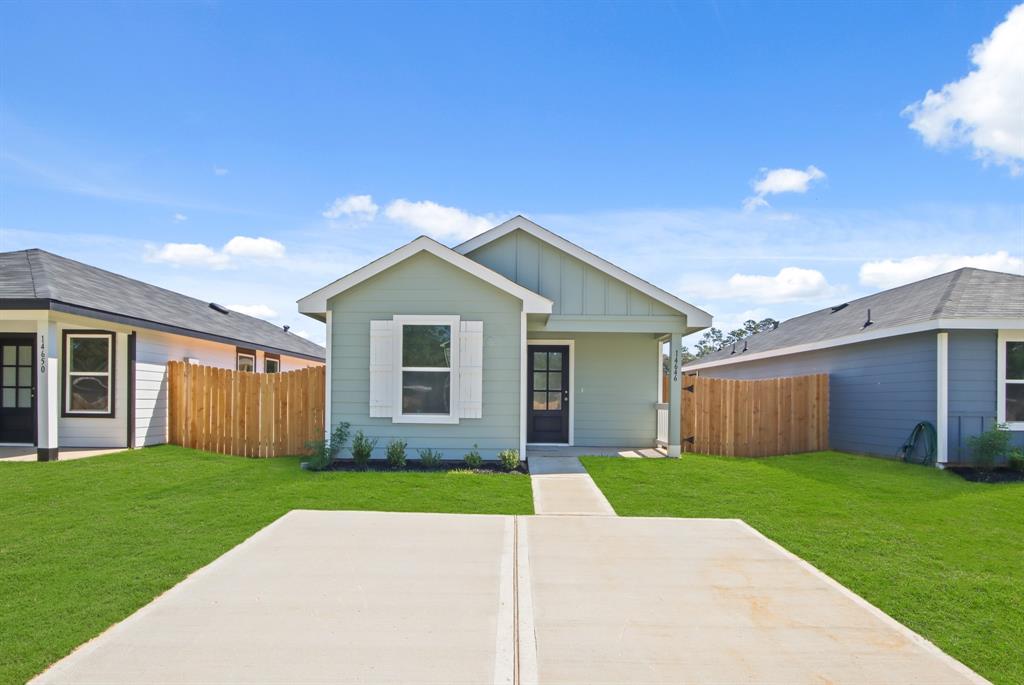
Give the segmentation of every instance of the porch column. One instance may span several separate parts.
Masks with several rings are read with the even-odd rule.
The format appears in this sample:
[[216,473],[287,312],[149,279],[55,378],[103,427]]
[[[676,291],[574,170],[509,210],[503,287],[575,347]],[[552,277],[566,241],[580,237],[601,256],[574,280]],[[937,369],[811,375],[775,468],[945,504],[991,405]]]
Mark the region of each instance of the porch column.
[[670,368],[668,425],[669,427],[667,452],[669,457],[679,457],[681,453],[681,384],[682,375],[680,354],[682,333],[672,333],[670,337],[670,351],[669,358]]
[[56,323],[44,318],[37,321],[36,352],[36,395],[35,399],[37,415],[37,460],[42,461],[53,461],[58,459],[58,423],[60,400],[59,365],[58,361],[60,344]]

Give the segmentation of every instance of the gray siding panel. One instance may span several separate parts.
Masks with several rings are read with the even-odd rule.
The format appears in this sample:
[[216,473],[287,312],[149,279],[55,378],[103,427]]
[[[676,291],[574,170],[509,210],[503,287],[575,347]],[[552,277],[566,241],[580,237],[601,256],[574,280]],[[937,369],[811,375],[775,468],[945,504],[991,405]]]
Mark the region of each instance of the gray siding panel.
[[725,378],[764,378],[821,373],[830,374],[830,445],[832,449],[893,457],[917,422],[926,420],[936,425],[936,371],[937,349],[935,333],[930,332],[883,339],[839,347],[701,370],[700,375]]

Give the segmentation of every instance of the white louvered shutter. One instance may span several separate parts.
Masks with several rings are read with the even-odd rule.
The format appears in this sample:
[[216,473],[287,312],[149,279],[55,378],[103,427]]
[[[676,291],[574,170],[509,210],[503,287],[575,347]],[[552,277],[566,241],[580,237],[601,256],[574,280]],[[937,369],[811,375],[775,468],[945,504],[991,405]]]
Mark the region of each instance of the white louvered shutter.
[[461,321],[459,357],[459,418],[482,418],[483,334],[483,321]]
[[370,325],[370,366],[369,413],[370,417],[393,417],[395,379],[393,337],[394,333],[394,322],[389,320],[371,320]]

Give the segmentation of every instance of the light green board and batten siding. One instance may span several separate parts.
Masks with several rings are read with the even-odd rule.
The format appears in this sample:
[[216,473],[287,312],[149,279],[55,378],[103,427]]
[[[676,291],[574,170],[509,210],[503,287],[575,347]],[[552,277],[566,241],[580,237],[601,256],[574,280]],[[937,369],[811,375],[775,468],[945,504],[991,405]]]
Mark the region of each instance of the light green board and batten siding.
[[[383,457],[385,444],[393,437],[408,441],[408,458],[416,458],[416,448],[430,448],[443,450],[446,458],[459,459],[476,443],[485,458],[494,458],[502,448],[519,448],[521,301],[428,253],[420,253],[330,299],[327,304],[331,313],[331,412],[332,426],[342,421],[350,422],[353,432],[360,430],[379,441],[374,457]],[[390,320],[394,314],[458,315],[464,320],[482,321],[484,338],[483,415],[481,419],[462,419],[456,424],[423,424],[393,423],[391,418],[369,418],[369,345],[371,320]]]
[[654,317],[660,320],[667,318],[676,319],[676,325],[685,325],[685,318],[672,308],[522,230],[515,230],[465,255],[519,284],[554,301],[553,317]]

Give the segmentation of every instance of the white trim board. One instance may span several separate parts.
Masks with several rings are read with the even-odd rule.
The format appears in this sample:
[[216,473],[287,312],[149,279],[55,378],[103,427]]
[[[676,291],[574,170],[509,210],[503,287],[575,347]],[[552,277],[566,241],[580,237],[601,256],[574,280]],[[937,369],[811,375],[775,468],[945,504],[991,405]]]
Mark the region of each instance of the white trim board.
[[687,327],[695,329],[705,328],[712,325],[712,316],[707,312],[692,305],[550,231],[521,215],[517,216],[452,248],[460,254],[465,255],[510,233],[515,230],[522,230],[543,242],[547,243],[656,300],[687,316]]
[[759,352],[738,353],[728,358],[701,363],[684,365],[683,370],[689,372],[703,369],[730,365],[829,348],[909,334],[935,330],[994,330],[1020,324],[1020,319],[933,319],[912,324],[872,330],[868,329],[861,333],[809,343],[793,345],[781,348]]
[[552,301],[510,280],[490,269],[425,236],[421,236],[405,245],[298,300],[299,313],[323,316],[327,310],[327,300],[421,252],[427,252],[511,295],[522,301],[524,311],[529,314],[551,314],[553,307]]
[[[521,393],[524,399],[523,406],[523,440],[524,446],[574,446],[575,402],[575,340],[551,339],[527,339],[524,350],[523,369],[523,384],[521,388]],[[528,366],[526,357],[530,345],[564,345],[569,347],[569,361],[568,365],[569,377],[569,422],[568,443],[530,443],[526,441],[527,430],[526,432],[527,403],[531,401],[528,392],[527,370]]]
[[996,415],[997,423],[1006,424],[1011,431],[1024,431],[1024,422],[1006,422],[1006,387],[1007,383],[1006,372],[1006,342],[1024,341],[1024,329],[1003,329],[998,331],[997,338],[997,411]]
[[937,342],[937,367],[936,371],[937,385],[936,410],[936,461],[940,466],[948,461],[948,354],[949,332],[941,331],[936,334]]

